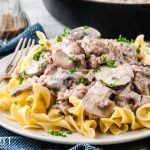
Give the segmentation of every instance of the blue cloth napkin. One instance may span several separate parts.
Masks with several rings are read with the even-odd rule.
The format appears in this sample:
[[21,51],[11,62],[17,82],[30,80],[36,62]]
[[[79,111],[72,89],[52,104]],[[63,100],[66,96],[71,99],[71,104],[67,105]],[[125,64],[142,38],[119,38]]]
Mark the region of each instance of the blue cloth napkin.
[[0,126],[0,150],[68,150],[66,149],[71,150],[103,150],[103,149],[89,145],[90,144],[78,144],[74,146],[59,144],[47,142],[40,141],[24,137],[11,132],[5,129]]
[[44,30],[40,24],[38,23],[36,24],[35,24],[31,26],[30,26],[23,32],[9,42],[3,47],[0,47],[0,56],[3,57],[13,52],[15,49],[20,39],[21,38],[25,38],[29,39],[30,38],[35,39],[36,44],[38,41],[38,39],[36,35],[36,31],[40,31],[42,32],[46,35]]
[[[0,126],[0,150],[65,150],[69,149],[70,150],[103,150],[103,149],[91,146],[92,145],[86,144],[79,144],[74,146],[58,144],[46,142],[44,142],[32,139],[18,135],[7,130]],[[21,37],[22,38],[30,38],[35,39],[36,43],[38,42],[38,39],[35,32],[38,31],[45,33],[45,32],[41,25],[37,23],[38,24],[33,25],[29,27],[23,32],[13,39],[7,44],[4,47],[0,48],[0,57],[3,57],[13,52]]]

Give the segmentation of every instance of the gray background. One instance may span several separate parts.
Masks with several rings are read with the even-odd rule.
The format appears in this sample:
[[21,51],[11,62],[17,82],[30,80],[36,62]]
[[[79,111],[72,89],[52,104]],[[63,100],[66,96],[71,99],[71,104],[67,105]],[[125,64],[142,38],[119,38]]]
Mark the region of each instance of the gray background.
[[46,32],[48,36],[48,37],[52,37],[63,32],[64,26],[61,24],[50,15],[44,6],[43,1],[41,0],[19,0],[21,1],[23,10],[25,11],[30,20],[31,24],[37,23],[37,22],[41,24]]

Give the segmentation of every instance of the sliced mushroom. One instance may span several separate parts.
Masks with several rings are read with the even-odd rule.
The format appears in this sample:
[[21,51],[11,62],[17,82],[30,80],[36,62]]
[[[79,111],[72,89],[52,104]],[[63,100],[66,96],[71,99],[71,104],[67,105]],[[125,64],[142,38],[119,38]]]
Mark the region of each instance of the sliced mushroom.
[[33,75],[39,76],[43,74],[45,69],[45,68],[44,64],[43,66],[40,65],[44,62],[32,61],[30,67],[26,69],[26,75],[30,77],[35,76]]
[[83,98],[83,103],[85,111],[91,114],[101,117],[108,117],[112,114],[115,104],[116,103],[111,100],[115,93],[114,91],[106,87],[102,84],[99,82],[97,82],[92,86],[91,87]]
[[85,36],[90,36],[99,38],[101,35],[101,33],[97,30],[91,27],[89,27],[86,29],[83,27],[79,27],[74,29],[73,29],[70,34],[68,38],[71,39],[75,41],[80,40]]
[[33,86],[31,81],[27,81],[21,85],[19,85],[11,90],[10,95],[13,96],[17,95],[25,91],[32,90]]
[[116,96],[116,104],[120,107],[125,107],[133,110],[134,107],[134,109],[141,104],[141,100],[142,96],[135,92],[131,90],[131,84],[129,84],[125,89],[120,91]]
[[65,48],[64,47],[64,52],[68,52],[68,54],[74,54],[78,55],[83,53],[84,51],[83,50],[78,43],[74,42],[73,42],[70,44]]
[[72,68],[74,66],[74,62],[70,60],[69,59],[67,55],[61,50],[63,49],[54,49],[52,52],[52,58],[55,65],[62,68],[67,69]]
[[97,74],[96,72],[95,78],[96,76],[96,80],[100,80],[104,81],[104,82],[109,84],[110,83],[114,83],[116,87],[117,86],[120,86],[128,84],[130,81],[131,83],[131,81],[134,76],[133,69],[131,65],[123,65],[121,66],[120,66],[116,68],[109,68],[107,67],[101,68],[101,72],[100,70]]
[[46,76],[44,80],[45,84],[50,88],[56,90],[62,89],[63,88],[67,88],[69,89],[72,85],[74,83],[78,82],[78,79],[72,74],[71,74],[69,70],[64,70],[59,68],[58,70],[57,68],[57,72],[55,72]]

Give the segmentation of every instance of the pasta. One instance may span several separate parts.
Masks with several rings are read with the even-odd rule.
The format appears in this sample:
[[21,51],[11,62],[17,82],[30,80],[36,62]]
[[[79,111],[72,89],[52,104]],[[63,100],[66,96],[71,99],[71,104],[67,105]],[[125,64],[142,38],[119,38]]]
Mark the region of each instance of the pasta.
[[[135,112],[129,107],[120,107],[115,104],[110,115],[109,116],[107,110],[105,113],[101,113],[107,103],[111,103],[113,107],[115,102],[111,102],[109,99],[111,95],[108,98],[108,94],[103,97],[103,93],[99,95],[98,94],[105,88],[102,85],[98,92],[96,91],[95,93],[89,90],[92,94],[90,99],[86,99],[90,101],[89,108],[86,109],[84,103],[85,103],[84,98],[78,98],[87,90],[85,89],[78,96],[74,96],[76,92],[82,90],[79,88],[86,88],[80,85],[77,89],[77,91],[72,91],[67,89],[63,90],[65,84],[71,84],[72,80],[70,81],[74,76],[72,74],[64,83],[60,77],[68,76],[61,71],[61,75],[56,73],[54,77],[47,78],[43,81],[51,80],[51,84],[55,87],[54,90],[50,87],[44,85],[41,81],[36,78],[29,76],[25,77],[23,83],[25,84],[29,82],[30,87],[26,90],[20,91],[14,95],[12,91],[17,88],[20,83],[16,72],[19,70],[29,69],[31,63],[39,62],[45,63],[42,57],[38,57],[44,52],[43,47],[49,49],[52,47],[57,47],[57,45],[53,44],[57,41],[48,41],[43,33],[37,31],[37,35],[39,38],[39,44],[32,48],[32,49],[27,56],[19,61],[18,65],[12,75],[12,78],[6,86],[0,89],[0,107],[2,110],[9,111],[10,115],[6,117],[15,121],[22,125],[25,129],[32,128],[37,128],[47,130],[51,129],[54,130],[68,130],[73,132],[77,132],[85,136],[94,138],[96,136],[97,128],[101,133],[106,133],[108,132],[114,135],[117,135],[131,130],[135,130],[143,128],[150,128],[150,101],[147,101],[137,108]],[[136,39],[133,45],[140,49],[140,55],[138,52],[137,57],[146,65],[150,65],[150,49],[144,41],[144,35],[139,35]],[[58,99],[61,99],[66,93],[68,94],[70,91],[74,94],[68,96],[70,97],[64,102],[64,106],[58,107],[59,103]],[[110,88],[106,90],[113,93],[116,93],[109,90],[113,90],[114,83],[109,84],[103,81],[101,82],[106,86]],[[96,112],[100,108],[99,114],[100,113],[104,116],[96,116],[93,112],[92,107],[94,107]],[[86,85],[91,81],[88,81],[83,77],[78,80]],[[61,88],[63,92],[59,92],[57,84],[58,80],[62,86]],[[102,106],[100,104],[99,99],[104,98],[109,102],[104,102]],[[68,58],[72,61],[75,61],[76,57],[71,56]],[[50,70],[52,73],[56,66],[50,66]],[[69,102],[69,106],[66,110],[65,104]],[[35,62],[31,59],[35,56],[36,53],[36,58]],[[76,70],[79,68],[74,68],[71,73]],[[96,98],[94,102],[89,100]],[[59,93],[57,97],[55,91]],[[66,65],[72,65],[72,62],[70,63]],[[110,61],[108,65],[113,64]],[[51,63],[51,59],[49,59],[49,63]],[[41,79],[46,77],[41,75],[42,77]],[[63,35],[59,40],[62,40]],[[64,59],[65,64],[67,60]],[[48,74],[49,70],[45,73]],[[94,84],[93,82],[89,87]],[[96,97],[97,94],[100,97]],[[149,100],[149,98],[145,99]]]
[[150,128],[150,103],[146,104],[142,106],[137,110],[136,114],[139,120],[144,127],[149,128]]
[[133,112],[130,109],[124,108],[115,107],[115,111],[114,112],[110,118],[102,118],[100,121],[100,127],[103,133],[106,133],[109,129],[112,134],[120,134],[120,133],[128,131],[129,127],[128,128],[129,123],[131,125],[131,129],[134,130],[138,129],[143,127],[139,121],[135,116]]

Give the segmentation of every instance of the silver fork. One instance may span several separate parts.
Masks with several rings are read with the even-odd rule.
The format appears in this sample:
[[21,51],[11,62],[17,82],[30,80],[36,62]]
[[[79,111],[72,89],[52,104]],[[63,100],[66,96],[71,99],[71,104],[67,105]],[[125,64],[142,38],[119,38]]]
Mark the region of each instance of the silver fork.
[[18,44],[12,57],[10,61],[9,61],[7,66],[5,70],[4,69],[4,73],[0,78],[0,82],[4,81],[2,80],[7,80],[11,78],[11,75],[14,71],[21,57],[23,57],[27,55],[31,47],[32,48],[34,46],[35,42],[34,38],[33,40],[31,39],[27,40],[25,37],[25,39],[21,38]]

